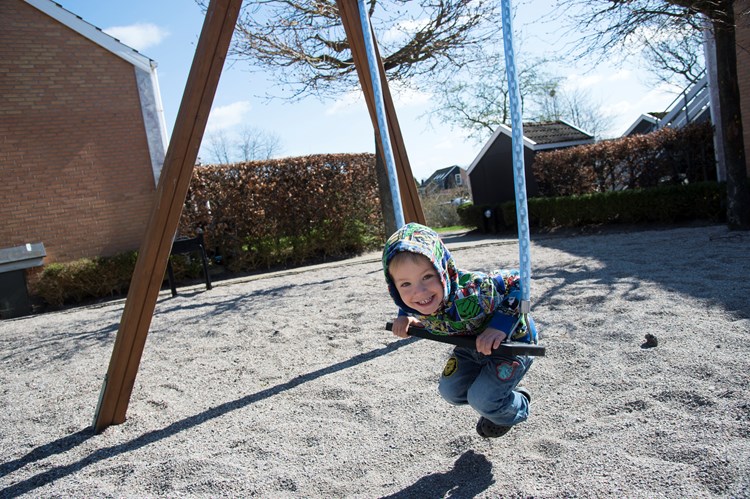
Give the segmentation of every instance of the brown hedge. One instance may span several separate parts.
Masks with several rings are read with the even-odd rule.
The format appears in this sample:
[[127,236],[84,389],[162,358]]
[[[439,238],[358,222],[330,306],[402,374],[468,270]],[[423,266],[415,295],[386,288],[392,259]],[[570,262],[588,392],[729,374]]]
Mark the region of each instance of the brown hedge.
[[384,233],[375,174],[375,157],[371,154],[325,154],[222,165],[199,166],[195,169],[180,221],[179,235],[191,236],[202,229],[208,247],[232,271],[240,271],[361,252],[382,243]]
[[713,148],[713,130],[710,123],[690,124],[682,129],[664,128],[648,134],[631,136],[599,142],[594,144],[538,153],[532,167],[541,197],[553,197],[579,195],[592,193],[654,187],[658,185],[716,181],[716,172]]

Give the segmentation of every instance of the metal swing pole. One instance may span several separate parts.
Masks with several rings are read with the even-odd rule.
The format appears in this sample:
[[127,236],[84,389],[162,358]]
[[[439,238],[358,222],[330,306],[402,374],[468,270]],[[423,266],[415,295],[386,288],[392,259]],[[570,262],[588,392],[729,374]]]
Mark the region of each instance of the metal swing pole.
[[518,231],[521,286],[522,291],[521,314],[528,314],[530,310],[530,242],[523,145],[523,131],[521,101],[514,52],[512,28],[512,16],[510,0],[501,0],[502,24],[506,69],[508,78],[511,116],[512,142],[512,153],[514,169],[514,182]]
[[376,54],[374,46],[374,39],[364,0],[358,0],[358,8],[363,34],[366,55],[373,88],[375,106],[378,125],[384,157],[387,169],[391,195],[393,203],[396,227],[400,228],[405,224],[405,220],[397,176],[395,161],[385,114],[385,107],[379,69],[376,62]]

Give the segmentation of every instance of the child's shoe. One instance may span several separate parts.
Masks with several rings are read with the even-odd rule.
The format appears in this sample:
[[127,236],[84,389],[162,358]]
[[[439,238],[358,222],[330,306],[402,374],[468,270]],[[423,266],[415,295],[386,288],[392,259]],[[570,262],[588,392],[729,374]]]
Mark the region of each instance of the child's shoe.
[[[479,435],[485,438],[498,438],[508,433],[512,427],[512,426],[497,425],[486,418],[480,417],[477,423],[476,430]],[[523,387],[518,387],[514,389],[527,399],[527,402],[530,403],[532,398],[530,391]]]
[[512,427],[512,426],[497,425],[484,417],[480,417],[477,423],[476,430],[479,435],[484,438],[498,438],[508,433]]

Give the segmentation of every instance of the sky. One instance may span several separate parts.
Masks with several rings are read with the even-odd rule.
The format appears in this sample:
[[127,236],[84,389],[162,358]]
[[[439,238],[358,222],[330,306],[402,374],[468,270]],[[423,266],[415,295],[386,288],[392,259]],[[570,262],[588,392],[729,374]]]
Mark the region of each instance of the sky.
[[[294,103],[278,99],[269,102],[263,97],[273,82],[256,73],[251,73],[240,62],[227,62],[220,78],[199,157],[204,162],[210,162],[206,136],[220,131],[229,137],[248,126],[274,135],[280,139],[280,156],[296,156],[324,153],[350,153],[375,152],[373,129],[361,92],[322,102],[313,96]],[[193,0],[55,0],[63,7],[155,61],[168,133],[172,132],[205,16]],[[637,61],[614,66],[583,61],[576,66],[565,64],[556,69],[555,74],[564,77],[564,89],[586,91],[613,124],[602,136],[613,137],[621,136],[641,114],[653,111],[665,111],[677,95],[676,89],[655,84]],[[431,98],[429,94],[392,88],[391,92],[413,174],[419,180],[427,179],[435,170],[455,165],[467,168],[485,145],[468,138],[468,133],[428,118]],[[518,4],[514,27],[524,41],[524,53],[541,57],[566,41],[561,38],[562,26],[553,20],[540,21],[553,9],[551,0],[524,0]]]

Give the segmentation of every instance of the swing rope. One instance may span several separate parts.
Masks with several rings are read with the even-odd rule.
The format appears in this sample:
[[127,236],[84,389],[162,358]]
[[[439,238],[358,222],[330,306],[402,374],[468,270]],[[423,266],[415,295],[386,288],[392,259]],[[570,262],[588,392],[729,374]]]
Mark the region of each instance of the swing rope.
[[520,94],[514,52],[512,29],[512,16],[510,0],[501,0],[502,24],[506,69],[508,78],[511,116],[512,140],[512,152],[514,171],[514,180],[519,246],[519,256],[522,297],[520,321],[526,322],[526,315],[530,310],[530,243],[523,146],[523,130]]
[[[514,183],[519,245],[520,279],[522,296],[519,316],[511,332],[521,325],[529,325],[527,315],[530,311],[530,242],[523,145],[523,131],[521,103],[514,51],[512,31],[512,17],[510,0],[501,0],[502,25],[506,70],[508,76],[512,132],[512,152],[514,175]],[[364,0],[358,0],[358,7],[374,96],[374,100],[383,153],[388,173],[390,190],[394,208],[397,228],[405,224],[393,153],[384,108],[384,103],[379,69],[376,62],[374,39]]]
[[394,157],[388,126],[384,111],[385,107],[379,69],[376,60],[376,54],[374,46],[374,38],[364,0],[358,0],[358,6],[368,64],[373,90],[377,120],[385,162],[388,172],[389,185],[394,209],[396,227],[402,227],[405,223]]

